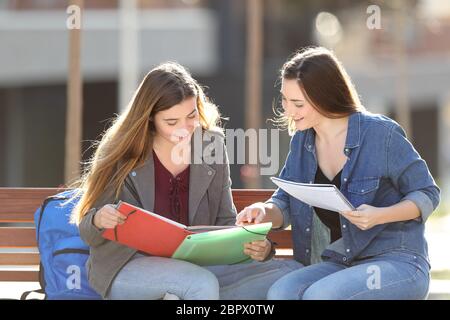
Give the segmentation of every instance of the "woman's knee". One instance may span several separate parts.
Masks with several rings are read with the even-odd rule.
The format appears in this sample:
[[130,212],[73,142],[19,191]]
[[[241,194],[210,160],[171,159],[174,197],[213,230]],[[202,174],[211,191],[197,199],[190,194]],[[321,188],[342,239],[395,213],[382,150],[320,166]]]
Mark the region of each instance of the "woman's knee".
[[344,298],[339,294],[339,288],[333,288],[332,286],[328,286],[325,288],[319,285],[317,285],[313,284],[304,291],[301,297],[301,300],[340,300]]
[[109,299],[161,299],[167,294],[174,295],[182,299],[187,299],[191,300],[200,299],[218,299],[219,295],[219,286],[217,278],[209,271],[199,266],[183,261],[157,257],[144,257],[146,258],[135,259],[129,262],[120,272],[113,282],[110,290]]
[[197,299],[204,300],[219,300],[219,292],[220,286],[217,277],[213,273],[201,267],[201,271],[195,273],[197,274],[192,278],[189,285],[183,298],[187,300]]
[[294,287],[292,282],[289,277],[285,276],[276,281],[269,289],[267,295],[267,300],[298,300],[298,288]]

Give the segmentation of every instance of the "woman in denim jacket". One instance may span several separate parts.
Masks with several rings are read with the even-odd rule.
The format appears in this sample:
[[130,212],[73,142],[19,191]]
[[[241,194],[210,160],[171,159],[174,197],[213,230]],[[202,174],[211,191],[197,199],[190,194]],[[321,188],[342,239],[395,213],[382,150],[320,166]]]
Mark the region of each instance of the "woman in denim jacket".
[[[371,114],[362,107],[351,81],[336,57],[325,48],[309,48],[297,53],[285,63],[281,71],[281,93],[284,116],[291,132],[295,132],[290,143],[290,150],[280,177],[287,180],[304,183],[331,183],[336,185],[357,210],[338,213],[312,207],[278,189],[266,203],[256,203],[241,211],[237,217],[238,223],[272,221],[275,228],[292,226],[294,258],[306,266],[290,273],[274,283],[268,294],[268,299],[423,299],[427,297],[430,278],[427,245],[424,235],[424,223],[440,202],[440,192],[424,161],[408,140],[402,128],[394,121],[384,116]],[[315,213],[330,230],[330,244],[322,253],[322,262],[311,265],[311,242],[313,230],[312,222]]]

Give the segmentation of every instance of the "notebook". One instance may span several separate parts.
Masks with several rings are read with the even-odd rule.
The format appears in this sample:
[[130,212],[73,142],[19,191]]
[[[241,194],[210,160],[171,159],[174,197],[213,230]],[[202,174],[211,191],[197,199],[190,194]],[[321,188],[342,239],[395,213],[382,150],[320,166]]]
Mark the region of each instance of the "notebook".
[[308,184],[289,181],[281,179],[276,177],[272,177],[271,180],[280,188],[290,195],[314,207],[317,207],[336,212],[351,211],[356,210],[346,197],[332,184]]
[[175,252],[172,257],[173,258],[184,260],[200,265],[213,265],[236,264],[251,261],[251,258],[243,252],[245,243],[258,240],[265,240],[267,233],[271,230],[272,223],[263,223],[261,224],[255,224],[220,230],[194,234],[187,236]]
[[264,240],[273,225],[269,223],[241,226],[186,226],[162,216],[122,201],[116,205],[116,209],[127,217],[124,224],[118,225],[113,229],[106,229],[102,234],[104,238],[114,241],[143,252],[156,256],[167,257],[189,261],[201,265],[233,264],[246,261],[249,257],[243,253],[243,243],[259,240]]

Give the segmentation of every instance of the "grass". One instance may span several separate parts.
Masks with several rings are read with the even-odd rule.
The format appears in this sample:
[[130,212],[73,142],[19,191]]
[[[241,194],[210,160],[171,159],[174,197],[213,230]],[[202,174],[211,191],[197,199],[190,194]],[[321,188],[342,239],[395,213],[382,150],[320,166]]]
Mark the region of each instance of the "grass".
[[431,271],[431,278],[435,280],[450,280],[450,269],[446,269],[448,270],[443,270]]
[[433,213],[430,217],[430,219],[439,219],[448,216],[450,213],[450,203],[449,199],[442,199],[440,204]]

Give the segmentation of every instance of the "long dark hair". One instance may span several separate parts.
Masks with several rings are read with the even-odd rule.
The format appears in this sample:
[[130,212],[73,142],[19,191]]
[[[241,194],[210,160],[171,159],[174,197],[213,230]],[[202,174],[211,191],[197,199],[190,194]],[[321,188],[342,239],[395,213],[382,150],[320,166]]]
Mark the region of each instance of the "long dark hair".
[[[365,110],[361,103],[354,86],[349,76],[340,62],[331,50],[321,47],[307,47],[297,52],[288,59],[284,64],[280,71],[280,80],[296,80],[305,97],[318,112],[329,118],[339,118],[344,117],[356,112]],[[292,125],[289,120],[277,113],[278,118],[276,123],[283,123],[292,132]]]

